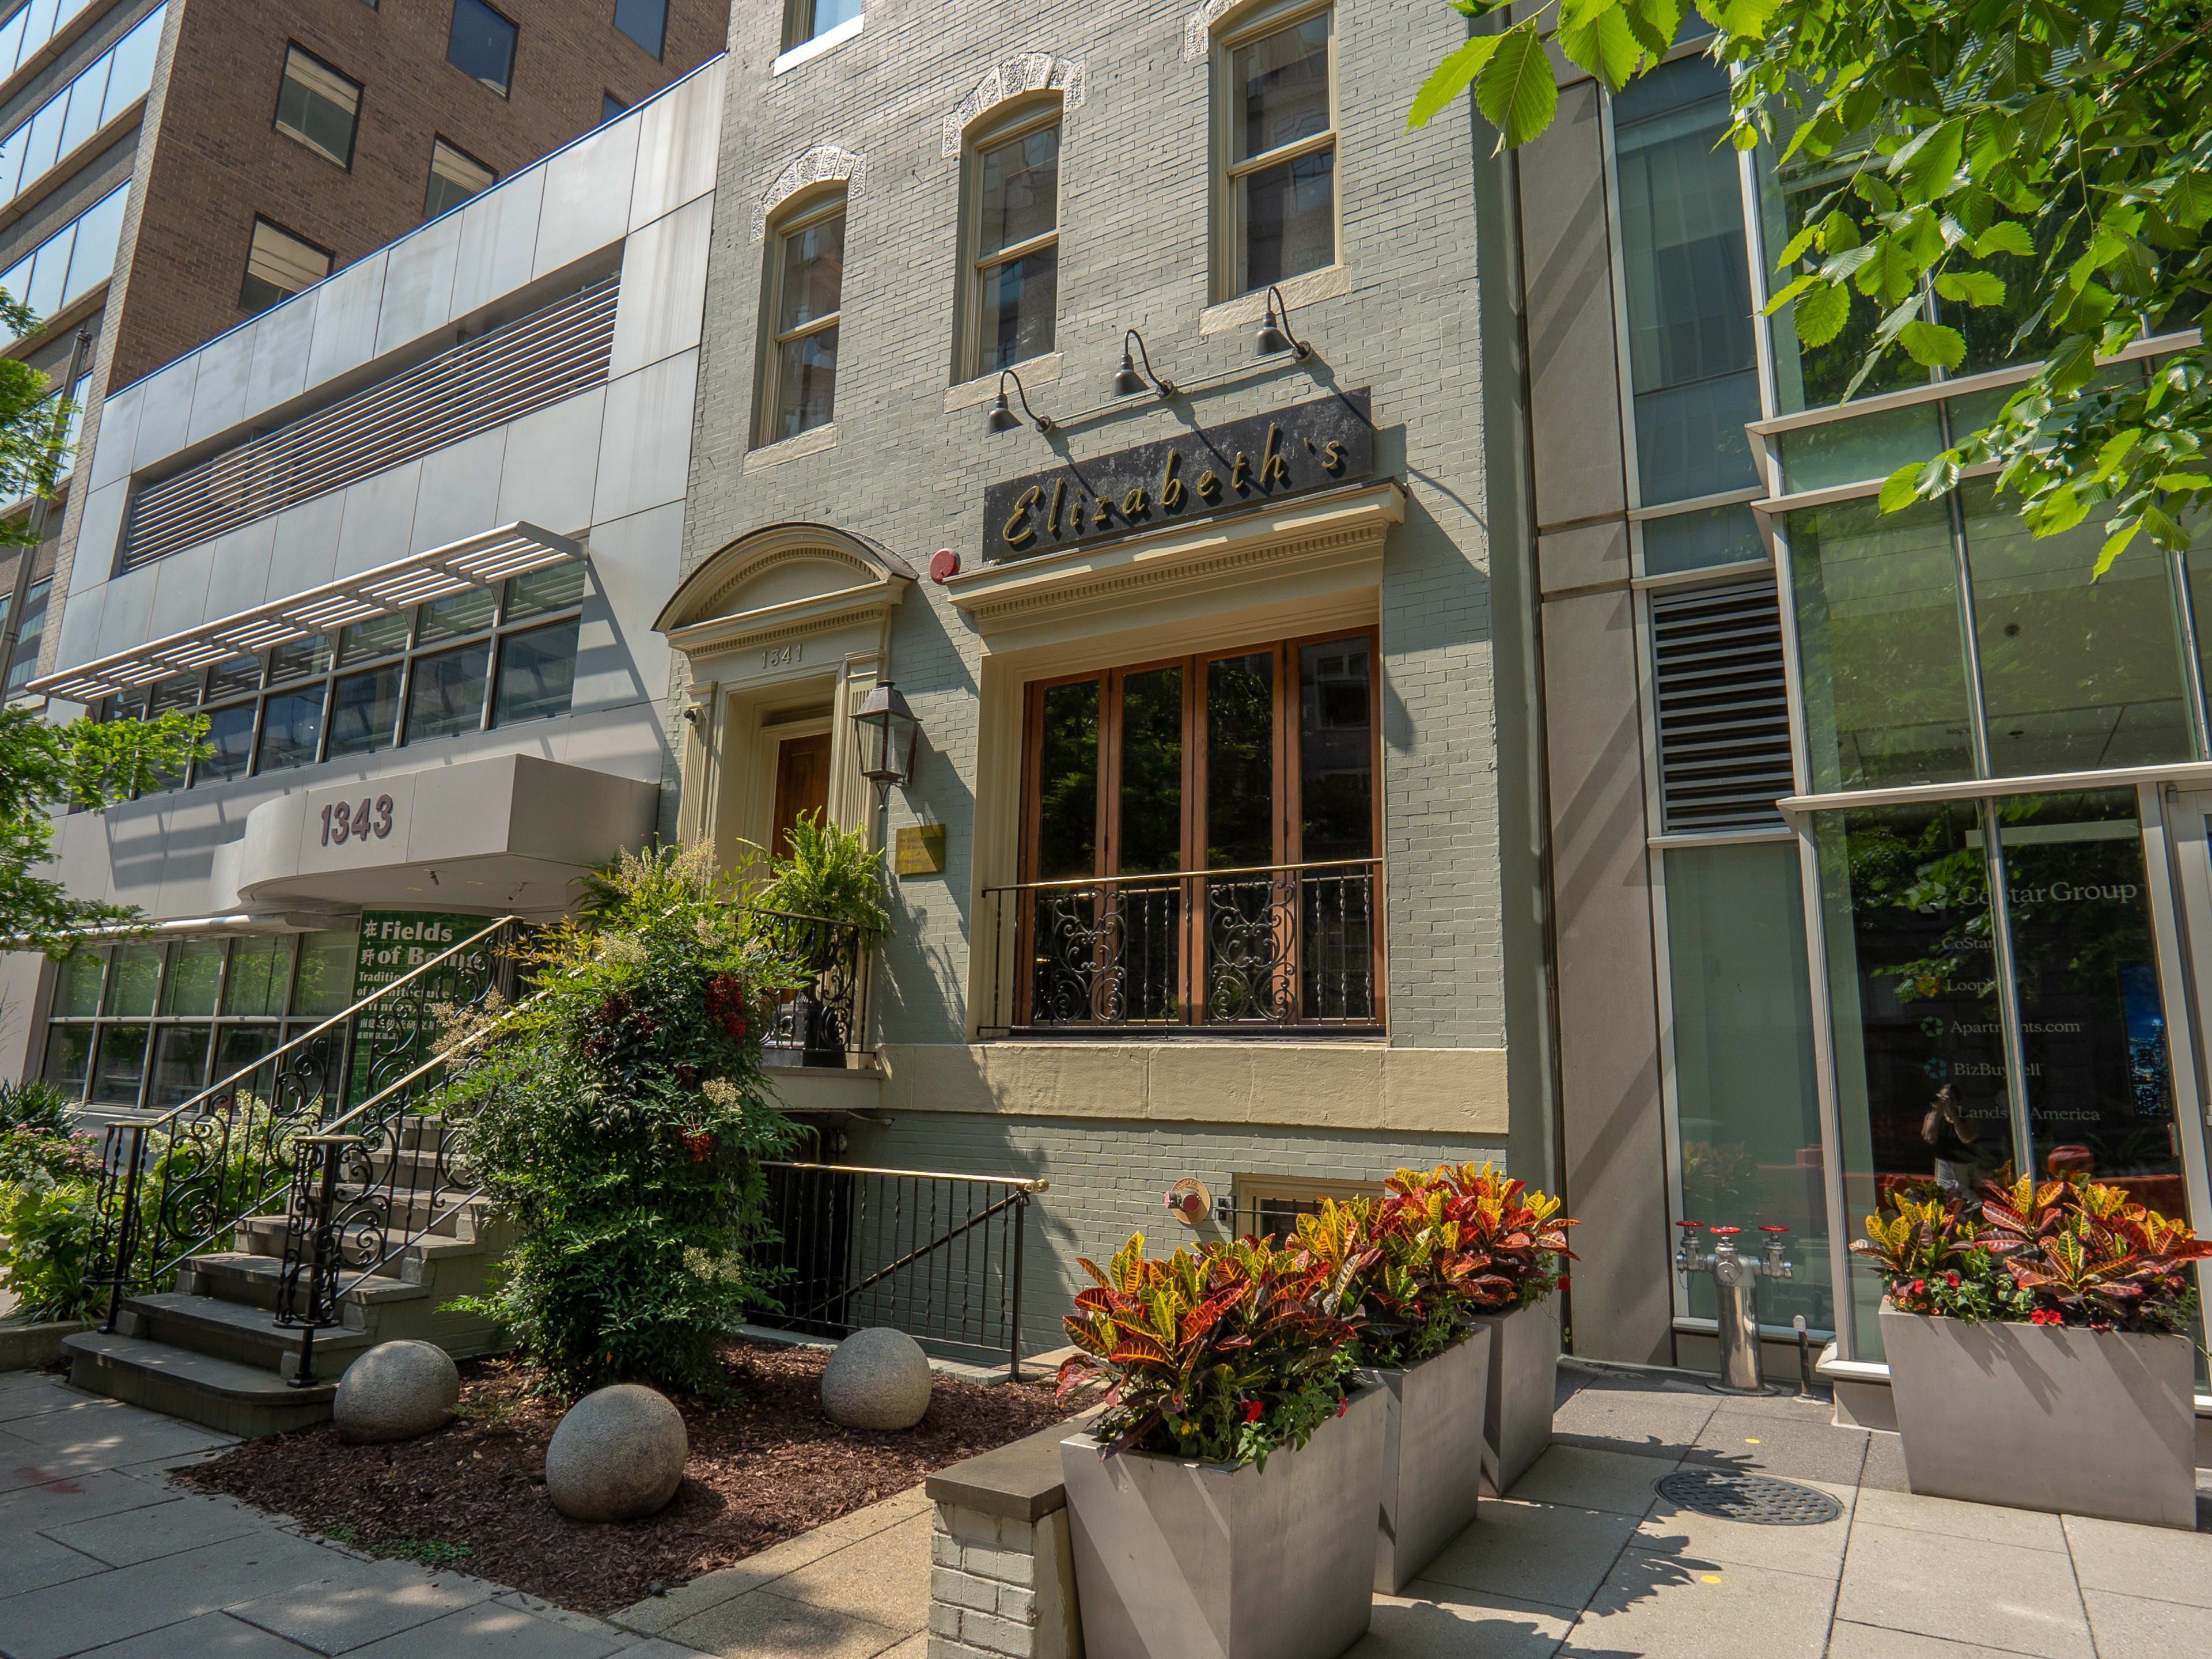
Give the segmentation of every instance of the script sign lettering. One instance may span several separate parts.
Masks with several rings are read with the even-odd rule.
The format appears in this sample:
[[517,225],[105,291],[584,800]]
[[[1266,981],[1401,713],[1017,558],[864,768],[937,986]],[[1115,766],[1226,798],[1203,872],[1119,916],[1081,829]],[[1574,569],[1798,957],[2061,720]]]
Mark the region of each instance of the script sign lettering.
[[1279,409],[995,484],[986,494],[983,558],[994,562],[1017,561],[1340,484],[1367,476],[1374,467],[1370,394],[1364,387]]

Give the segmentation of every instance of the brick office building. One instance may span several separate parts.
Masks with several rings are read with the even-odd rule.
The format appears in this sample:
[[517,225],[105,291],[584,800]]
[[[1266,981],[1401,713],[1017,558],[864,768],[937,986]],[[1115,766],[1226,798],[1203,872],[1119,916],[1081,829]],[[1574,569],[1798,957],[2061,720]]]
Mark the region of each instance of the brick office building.
[[[0,285],[41,313],[41,331],[5,349],[59,379],[81,329],[97,342],[76,393],[94,438],[100,399],[323,276],[342,269],[678,78],[722,49],[727,9],[715,0],[27,0],[0,27]],[[75,537],[79,507],[54,514],[41,572]],[[37,653],[19,648],[11,686],[30,678]],[[46,588],[40,588],[26,617],[46,635]]]
[[[1027,1340],[1055,1346],[1079,1253],[1102,1258],[1137,1227],[1166,1247],[1191,1236],[1162,1201],[1186,1177],[1212,1197],[1197,1233],[1376,1183],[1401,1164],[1492,1158],[1544,1176],[1547,1051],[1528,622],[1516,520],[1517,387],[1504,167],[1478,157],[1466,117],[1407,132],[1404,98],[1464,25],[1422,0],[1212,3],[1188,15],[1132,5],[890,7],[813,31],[753,8],[735,17],[682,583],[657,623],[677,649],[684,835],[735,860],[805,800],[787,781],[826,746],[830,816],[885,831],[902,867],[872,984],[871,1066],[854,1115],[818,1120],[858,1164],[1047,1178],[1029,1233]],[[878,795],[850,718],[889,679],[920,722],[912,779]]]

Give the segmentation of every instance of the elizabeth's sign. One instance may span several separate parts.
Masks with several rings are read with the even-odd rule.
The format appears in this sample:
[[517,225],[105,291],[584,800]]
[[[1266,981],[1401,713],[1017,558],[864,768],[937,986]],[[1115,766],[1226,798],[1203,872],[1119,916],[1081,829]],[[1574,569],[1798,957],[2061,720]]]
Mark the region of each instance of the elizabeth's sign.
[[1364,388],[1320,398],[994,485],[986,492],[984,558],[992,561],[1015,560],[1326,487],[1365,476],[1374,466],[1370,392]]

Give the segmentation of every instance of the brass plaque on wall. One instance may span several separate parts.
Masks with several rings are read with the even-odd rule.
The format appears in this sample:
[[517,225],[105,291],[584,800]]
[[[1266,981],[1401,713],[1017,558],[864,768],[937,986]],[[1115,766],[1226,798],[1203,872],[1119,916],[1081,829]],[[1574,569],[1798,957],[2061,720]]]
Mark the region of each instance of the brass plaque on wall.
[[899,876],[941,873],[945,867],[946,827],[941,823],[901,828],[896,835],[895,870]]

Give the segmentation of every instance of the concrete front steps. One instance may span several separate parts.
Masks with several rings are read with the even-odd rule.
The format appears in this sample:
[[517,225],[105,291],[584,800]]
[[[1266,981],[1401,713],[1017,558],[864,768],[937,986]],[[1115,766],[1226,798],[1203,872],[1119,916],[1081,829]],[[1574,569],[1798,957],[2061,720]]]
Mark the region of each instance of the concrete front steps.
[[356,1358],[380,1343],[398,1340],[428,1340],[461,1358],[507,1346],[500,1328],[478,1316],[441,1311],[445,1303],[483,1291],[508,1239],[477,1200],[466,1201],[447,1216],[440,1206],[394,1204],[388,1236],[395,1241],[428,1226],[380,1270],[342,1293],[338,1324],[314,1333],[312,1383],[296,1385],[305,1331],[276,1324],[286,1218],[280,1214],[246,1217],[234,1227],[234,1249],[191,1258],[179,1272],[175,1290],[133,1296],[123,1302],[112,1334],[88,1329],[62,1340],[75,1385],[246,1438],[287,1431],[329,1419],[338,1379]]

